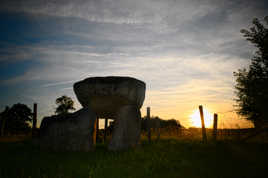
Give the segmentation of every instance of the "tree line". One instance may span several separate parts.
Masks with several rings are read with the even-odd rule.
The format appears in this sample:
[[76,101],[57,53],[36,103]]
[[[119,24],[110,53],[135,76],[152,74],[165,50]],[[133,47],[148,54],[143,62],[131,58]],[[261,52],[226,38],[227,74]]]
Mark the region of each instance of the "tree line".
[[180,124],[179,120],[173,119],[167,119],[169,120],[161,118],[158,116],[151,116],[149,120],[148,121],[146,116],[144,116],[143,118],[142,116],[141,127],[143,131],[145,131],[149,128],[147,127],[154,128],[180,128],[184,127]]
[[[1,136],[8,135],[27,134],[31,132],[32,128],[33,114],[34,114],[31,109],[27,105],[19,103],[17,103],[10,107],[6,106],[4,110],[0,114],[0,131]],[[62,96],[58,98],[57,98],[55,102],[57,106],[55,113],[57,115],[64,115],[68,114],[71,110],[75,110],[73,100],[69,97],[65,95]]]
[[[0,113],[0,121],[1,135],[9,135],[26,134],[30,133],[32,128],[33,114],[34,114],[30,108],[26,105],[24,104],[19,103],[15,104],[11,107],[6,106],[6,107],[3,112]],[[55,114],[57,115],[61,115],[63,116],[68,114],[71,110],[75,110],[73,100],[69,97],[65,95],[62,96],[58,98],[57,98],[55,102],[57,106],[55,110]],[[152,116],[150,119],[150,127],[152,128],[156,128],[181,127],[181,125],[178,120],[173,119],[167,120],[159,118],[161,117],[156,116]],[[147,123],[146,117],[143,117],[141,123],[142,130],[146,130],[148,126],[148,121]],[[113,124],[111,124],[108,128],[108,130],[112,130],[113,128]]]

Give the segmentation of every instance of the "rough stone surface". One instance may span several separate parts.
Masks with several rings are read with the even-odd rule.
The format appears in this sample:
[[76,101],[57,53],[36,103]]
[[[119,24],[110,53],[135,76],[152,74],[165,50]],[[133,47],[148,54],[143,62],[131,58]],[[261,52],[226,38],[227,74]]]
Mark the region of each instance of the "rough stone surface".
[[53,116],[44,118],[40,127],[40,137],[39,141],[41,148],[46,148],[54,150],[85,151],[93,150],[93,146],[96,140],[96,121],[97,117],[100,118],[114,119],[115,123],[111,141],[109,145],[109,150],[120,150],[135,146],[139,141],[141,129],[141,118],[140,109],[142,106],[145,96],[145,83],[136,79],[128,77],[96,77],[92,78],[88,78],[74,84],[74,91],[80,103],[81,103],[84,108],[74,113],[63,116]]
[[122,150],[137,145],[139,141],[141,129],[141,114],[139,108],[133,105],[128,105],[120,108],[118,112],[117,111],[117,116],[115,122],[115,126],[110,144],[109,145],[109,149],[112,150]]
[[96,118],[96,114],[89,108],[84,108],[76,112],[63,116],[55,116],[47,117],[43,119],[40,127],[40,140],[39,138],[40,147],[55,150],[79,151],[88,151],[93,149],[93,145],[94,125]]
[[74,84],[74,91],[79,101],[83,107],[89,107],[93,109],[97,116],[101,118],[105,118],[116,119],[117,113],[121,107],[128,105],[134,105],[138,108],[141,108],[145,97],[145,83],[141,81],[134,78],[126,77],[94,77],[92,78],[88,78],[84,80],[78,82]]

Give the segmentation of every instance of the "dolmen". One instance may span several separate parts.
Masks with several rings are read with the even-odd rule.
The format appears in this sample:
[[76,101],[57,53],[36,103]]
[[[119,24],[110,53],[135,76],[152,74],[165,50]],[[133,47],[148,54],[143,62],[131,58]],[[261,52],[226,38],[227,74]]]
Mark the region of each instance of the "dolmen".
[[108,146],[108,150],[123,150],[131,147],[135,147],[139,142],[141,129],[141,117],[140,108],[142,107],[145,97],[146,84],[142,81],[129,77],[122,77],[112,76],[110,77],[95,77],[87,78],[74,84],[73,87],[76,97],[81,104],[83,108],[76,112],[66,115],[58,115],[44,118],[40,126],[40,144],[41,148],[46,148],[56,150],[85,151],[94,150],[94,139],[96,136],[96,124],[97,118],[105,118],[114,120],[114,128],[112,133],[112,137]]

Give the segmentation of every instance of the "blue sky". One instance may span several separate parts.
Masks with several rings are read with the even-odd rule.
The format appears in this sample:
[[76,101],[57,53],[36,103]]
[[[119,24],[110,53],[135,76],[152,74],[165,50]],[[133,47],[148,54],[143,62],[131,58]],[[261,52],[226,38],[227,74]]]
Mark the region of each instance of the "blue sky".
[[191,0],[99,0],[80,0],[76,1],[66,0],[43,0],[7,1],[3,0],[0,5],[0,81],[0,109],[3,110],[6,105],[11,105],[20,102],[32,107],[33,101],[38,103],[38,117],[39,121],[45,116],[53,114],[55,110],[55,98],[65,94],[73,98],[77,109],[81,107],[74,94],[72,87],[73,83],[88,77],[118,75],[135,77],[146,82],[147,86],[146,97],[141,113],[145,114],[145,107],[150,106],[153,114],[167,119],[174,118],[180,120],[184,126],[191,126],[191,121],[188,116],[202,103],[209,111],[220,113],[219,117],[223,127],[233,127],[238,124],[242,125],[247,123],[235,121],[240,121],[234,111],[234,78],[232,73],[238,69],[247,66],[254,52],[255,48],[243,38],[240,32],[241,28],[249,28],[254,17],[262,19],[267,14],[268,4],[265,0],[248,1],[244,0],[207,0],[203,1]]

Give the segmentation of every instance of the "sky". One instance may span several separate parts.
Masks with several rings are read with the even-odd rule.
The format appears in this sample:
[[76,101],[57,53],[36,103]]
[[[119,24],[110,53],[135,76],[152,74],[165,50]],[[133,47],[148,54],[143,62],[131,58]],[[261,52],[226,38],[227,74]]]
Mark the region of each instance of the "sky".
[[151,115],[158,116],[165,119],[177,119],[186,127],[192,126],[191,114],[201,105],[212,113],[219,113],[219,127],[249,127],[253,126],[235,113],[235,79],[232,72],[248,66],[250,62],[250,58],[254,55],[255,47],[246,40],[240,32],[242,28],[248,29],[255,17],[261,19],[268,14],[268,1],[264,0],[125,0],[13,0],[1,0],[0,9],[0,111],[4,110],[5,106],[11,106],[18,102],[26,104],[31,108],[34,102],[38,103],[38,123],[40,123],[43,117],[53,115],[56,107],[55,99],[63,95],[69,96],[74,100],[77,111],[81,107],[73,91],[73,84],[88,77],[103,76],[130,76],[146,82],[146,97],[141,111],[144,116],[147,107],[151,107]]

